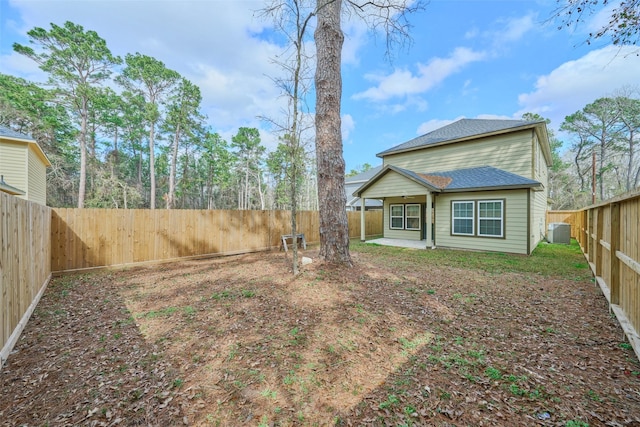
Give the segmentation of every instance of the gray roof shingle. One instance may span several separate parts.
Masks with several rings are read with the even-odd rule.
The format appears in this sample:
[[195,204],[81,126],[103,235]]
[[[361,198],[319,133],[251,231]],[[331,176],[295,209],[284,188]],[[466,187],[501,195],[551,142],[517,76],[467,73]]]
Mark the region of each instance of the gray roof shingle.
[[[431,191],[444,193],[453,192],[527,188],[540,187],[542,183],[503,170],[487,166],[428,173],[420,173],[394,166],[387,166],[376,176],[380,177],[390,171],[394,171],[422,185]],[[363,191],[374,183],[378,179],[369,181],[353,192],[354,196],[359,196]]]
[[376,155],[380,157],[398,152],[410,150],[450,141],[501,131],[512,129],[525,126],[532,126],[542,122],[536,122],[520,120],[480,119],[462,119],[455,122],[403,143],[381,152]]
[[0,126],[0,137],[5,137],[18,139],[31,141],[35,141],[32,137],[12,130],[9,128],[2,126]]
[[533,187],[541,185],[541,183],[503,170],[488,166],[479,167],[449,171],[429,173],[431,175],[450,178],[451,182],[443,188],[445,192],[467,190],[471,189],[492,188],[499,187],[503,188],[512,187]]
[[382,165],[378,165],[380,166],[373,167],[366,171],[356,175],[344,178],[346,184],[353,182],[362,182],[366,181],[370,179],[375,175],[382,169]]

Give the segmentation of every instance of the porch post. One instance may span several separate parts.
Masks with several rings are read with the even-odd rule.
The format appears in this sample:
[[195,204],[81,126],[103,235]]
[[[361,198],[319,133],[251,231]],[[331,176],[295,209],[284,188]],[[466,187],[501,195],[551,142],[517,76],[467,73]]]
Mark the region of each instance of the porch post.
[[361,227],[361,242],[365,242],[366,227],[365,220],[365,198],[361,196],[361,219],[360,223]]
[[426,192],[426,209],[425,216],[426,238],[426,248],[433,248],[432,224],[432,196],[431,192]]

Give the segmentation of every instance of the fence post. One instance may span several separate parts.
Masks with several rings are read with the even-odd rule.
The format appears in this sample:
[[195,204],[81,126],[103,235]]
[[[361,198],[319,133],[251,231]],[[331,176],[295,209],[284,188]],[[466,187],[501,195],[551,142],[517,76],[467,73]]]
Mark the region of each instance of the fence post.
[[610,203],[610,220],[611,224],[610,237],[610,276],[609,280],[610,294],[610,303],[618,305],[620,302],[620,273],[619,268],[620,262],[616,254],[619,249],[620,243],[620,207],[619,203]]
[[593,210],[588,208],[587,213],[586,235],[585,246],[587,257],[588,262],[593,262],[593,256],[592,237],[591,237],[593,230]]
[[600,206],[597,210],[597,218],[595,236],[594,240],[595,256],[595,273],[596,277],[602,277],[602,267],[603,263],[602,259],[603,255],[603,247],[601,243],[603,236],[603,224],[604,208]]

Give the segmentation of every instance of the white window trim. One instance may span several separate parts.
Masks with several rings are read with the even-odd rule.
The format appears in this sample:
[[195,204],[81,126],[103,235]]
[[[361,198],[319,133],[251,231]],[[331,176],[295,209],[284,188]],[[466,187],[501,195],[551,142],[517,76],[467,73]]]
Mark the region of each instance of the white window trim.
[[[458,201],[452,201],[451,210],[451,234],[459,236],[475,236],[475,211],[476,205],[474,201],[466,200],[462,200]],[[471,203],[472,207],[472,218],[466,217],[455,217],[455,210],[454,206],[457,204],[468,204]],[[472,227],[471,233],[465,233],[455,232],[455,219],[462,219],[467,220],[471,219]]]
[[[404,204],[390,204],[389,207],[389,229],[394,230],[403,230],[405,225],[405,209]],[[394,207],[399,205],[402,209],[402,213],[400,216],[394,216],[393,213],[393,207]],[[400,217],[402,220],[402,226],[400,227],[394,227],[393,224],[393,220],[394,218],[398,218]]]
[[[420,204],[406,204],[405,207],[405,229],[407,230],[416,231],[420,231],[421,229],[421,220],[422,222],[421,214],[422,208]],[[408,224],[408,219],[411,218],[416,218],[416,216],[411,216],[407,215],[408,209],[406,208],[410,206],[417,206],[418,208],[418,228],[409,228],[407,224]]]
[[[478,206],[477,210],[478,214],[478,236],[483,237],[501,238],[504,237],[504,200],[478,200]],[[481,217],[480,214],[481,210],[480,209],[480,203],[500,203],[501,209],[501,214],[500,218],[488,217]],[[500,235],[492,234],[480,234],[480,221],[484,219],[485,220],[500,220]]]

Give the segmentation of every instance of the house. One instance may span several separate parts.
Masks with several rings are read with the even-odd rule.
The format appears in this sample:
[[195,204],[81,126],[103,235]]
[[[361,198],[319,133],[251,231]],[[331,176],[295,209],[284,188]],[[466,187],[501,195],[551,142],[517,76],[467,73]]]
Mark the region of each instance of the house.
[[0,125],[0,190],[24,199],[46,205],[46,168],[52,166],[37,142],[29,136],[14,131]]
[[529,254],[544,237],[548,190],[548,168],[552,161],[546,126],[542,121],[462,119],[377,154],[383,161],[382,169],[353,193],[364,205],[369,198],[383,200],[384,218],[383,234],[385,238],[423,241],[426,248],[443,247],[476,250]]
[[[347,196],[346,209],[348,211],[356,211],[361,209],[361,198],[352,195],[357,189],[367,182],[382,169],[382,166],[378,166],[369,169],[366,171],[356,175],[345,178],[345,192]],[[382,200],[372,199],[367,199],[365,205],[365,210],[381,210],[383,206]]]

